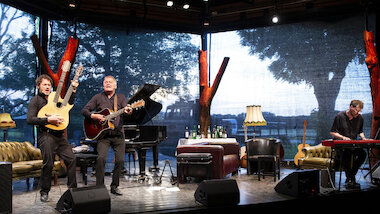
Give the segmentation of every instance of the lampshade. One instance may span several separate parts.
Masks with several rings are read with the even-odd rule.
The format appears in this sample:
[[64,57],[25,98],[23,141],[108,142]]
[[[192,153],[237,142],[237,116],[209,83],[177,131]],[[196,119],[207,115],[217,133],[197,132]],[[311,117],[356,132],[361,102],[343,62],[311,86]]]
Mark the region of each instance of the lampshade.
[[12,128],[16,127],[16,125],[14,121],[12,119],[9,113],[0,113],[0,128],[6,129],[8,128]]
[[244,126],[266,126],[267,124],[262,114],[261,107],[260,105],[250,105],[252,106],[247,106],[247,112],[246,117],[243,123]]

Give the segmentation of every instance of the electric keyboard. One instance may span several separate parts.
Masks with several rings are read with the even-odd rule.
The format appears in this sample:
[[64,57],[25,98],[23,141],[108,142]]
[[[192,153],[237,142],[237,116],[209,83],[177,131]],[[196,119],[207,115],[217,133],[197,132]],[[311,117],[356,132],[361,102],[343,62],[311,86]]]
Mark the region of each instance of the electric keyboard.
[[333,140],[331,139],[322,141],[323,146],[335,147],[354,148],[369,148],[380,147],[380,140],[371,140],[373,139],[365,140]]

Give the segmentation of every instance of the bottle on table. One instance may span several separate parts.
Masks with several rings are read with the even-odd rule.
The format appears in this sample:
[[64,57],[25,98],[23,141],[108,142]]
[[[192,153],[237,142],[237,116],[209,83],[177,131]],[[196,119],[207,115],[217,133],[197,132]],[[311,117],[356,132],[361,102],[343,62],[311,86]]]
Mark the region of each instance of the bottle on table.
[[185,131],[185,138],[188,139],[189,137],[189,133],[188,126],[186,126]]

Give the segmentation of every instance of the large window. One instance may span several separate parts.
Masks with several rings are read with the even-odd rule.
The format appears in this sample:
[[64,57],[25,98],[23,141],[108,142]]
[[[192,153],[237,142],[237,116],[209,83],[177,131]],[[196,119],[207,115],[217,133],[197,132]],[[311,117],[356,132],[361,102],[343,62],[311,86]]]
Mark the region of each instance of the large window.
[[[370,79],[368,70],[364,62],[365,54],[363,42],[363,17],[353,17],[331,22],[307,22],[288,25],[281,25],[262,28],[215,34],[211,35],[211,72],[215,77],[224,56],[230,57],[230,61],[213,102],[211,110],[215,123],[226,123],[233,120],[237,125],[237,133],[230,133],[242,143],[244,142],[244,134],[242,126],[244,120],[247,105],[261,105],[264,117],[269,125],[256,128],[256,137],[272,137],[281,139],[286,158],[293,158],[297,151],[296,146],[302,142],[303,136],[303,122],[307,120],[306,143],[312,145],[321,143],[321,140],[331,138],[329,134],[334,117],[338,112],[348,109],[350,101],[354,99],[360,99],[365,103],[362,113],[365,119],[364,131],[366,136],[370,135],[372,104],[369,83]],[[253,128],[250,128],[250,139],[253,134]]]

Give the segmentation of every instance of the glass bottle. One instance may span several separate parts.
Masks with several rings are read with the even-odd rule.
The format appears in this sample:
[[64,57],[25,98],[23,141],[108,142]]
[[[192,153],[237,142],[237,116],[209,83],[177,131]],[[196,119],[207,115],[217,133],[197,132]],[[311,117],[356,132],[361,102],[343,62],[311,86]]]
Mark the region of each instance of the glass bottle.
[[196,139],[197,135],[196,124],[195,126],[194,124],[193,129],[192,135],[193,139]]
[[211,138],[211,134],[210,127],[208,127],[207,136],[208,140],[209,139]]
[[223,127],[221,126],[219,126],[218,131],[218,138],[222,138],[223,136]]
[[185,138],[188,139],[189,137],[189,133],[188,126],[186,126],[185,131]]
[[227,131],[225,127],[223,129],[223,136],[222,134],[223,138],[227,138]]

